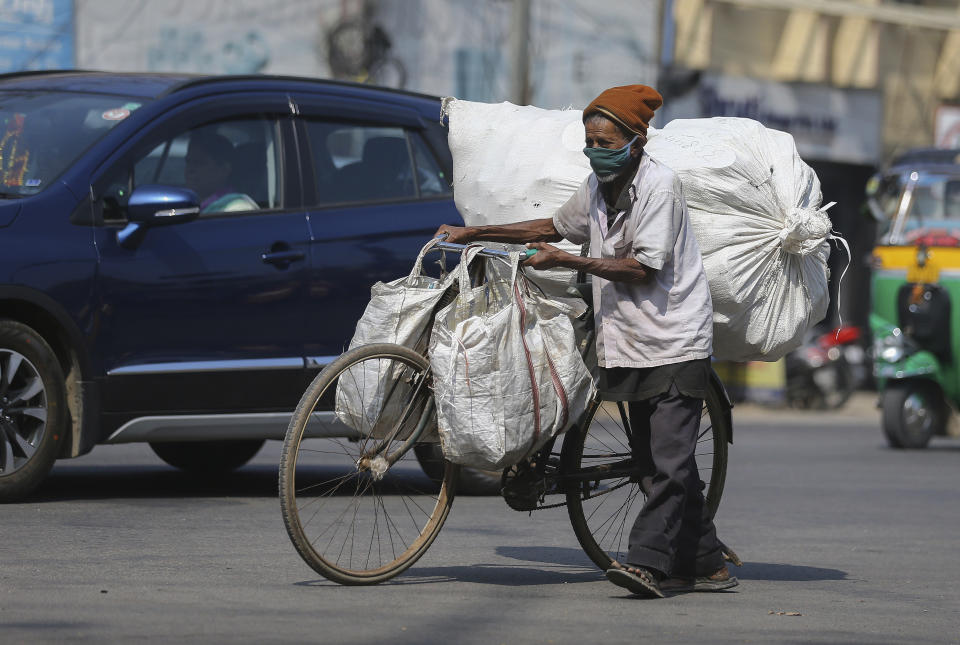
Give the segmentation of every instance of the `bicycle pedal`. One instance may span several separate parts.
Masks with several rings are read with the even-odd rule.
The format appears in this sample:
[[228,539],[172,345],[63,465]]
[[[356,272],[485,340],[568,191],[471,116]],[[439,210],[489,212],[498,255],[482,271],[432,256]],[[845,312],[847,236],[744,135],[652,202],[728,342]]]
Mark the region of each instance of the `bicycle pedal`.
[[508,506],[516,511],[532,511],[538,508],[546,492],[546,481],[536,473],[535,469],[513,467],[505,471],[502,483],[501,494]]
[[543,495],[536,489],[534,488],[527,491],[511,491],[504,489],[501,493],[508,506],[514,510],[519,511],[529,511],[536,510],[540,505]]

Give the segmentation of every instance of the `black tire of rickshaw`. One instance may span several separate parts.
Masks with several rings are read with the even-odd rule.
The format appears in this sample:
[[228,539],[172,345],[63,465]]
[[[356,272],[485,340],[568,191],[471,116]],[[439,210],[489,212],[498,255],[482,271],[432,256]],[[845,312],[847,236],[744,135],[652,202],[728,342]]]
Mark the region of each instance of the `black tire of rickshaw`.
[[[914,379],[888,384],[881,394],[882,424],[884,434],[890,447],[896,449],[925,449],[933,436],[943,432],[946,421],[946,407],[942,401],[942,395],[933,383]],[[911,436],[904,427],[904,407],[910,395],[918,393],[928,404],[933,419],[929,426],[929,431],[917,437]]]
[[[711,380],[704,402],[710,419],[715,451],[713,457],[711,480],[705,497],[711,518],[715,516],[722,496],[726,474],[729,442],[732,430],[726,398],[719,384]],[[585,553],[604,572],[613,565],[613,559],[595,540],[584,513],[579,489],[569,486],[566,493],[568,514],[575,534]],[[574,472],[579,469],[586,437],[586,430],[590,428],[598,405],[591,405],[580,424],[566,433],[561,451],[562,472]]]

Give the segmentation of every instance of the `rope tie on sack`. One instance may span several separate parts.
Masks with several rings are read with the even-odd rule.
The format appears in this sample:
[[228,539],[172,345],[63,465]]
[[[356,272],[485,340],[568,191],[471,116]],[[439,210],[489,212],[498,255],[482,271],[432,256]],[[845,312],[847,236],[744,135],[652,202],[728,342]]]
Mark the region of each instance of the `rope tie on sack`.
[[837,202],[831,202],[819,208],[810,208],[796,207],[790,210],[785,218],[784,227],[779,234],[782,247],[785,252],[800,256],[805,256],[812,252],[825,240],[835,242],[844,248],[847,256],[847,260],[838,283],[837,296],[837,309],[840,326],[842,326],[841,300],[842,282],[851,265],[852,257],[848,242],[832,228],[832,223],[826,213]]
[[788,212],[784,221],[784,226],[779,235],[783,249],[787,252],[795,255],[804,256],[816,250],[820,243],[831,236],[832,224],[825,212],[837,203],[832,202],[820,208],[793,207]]

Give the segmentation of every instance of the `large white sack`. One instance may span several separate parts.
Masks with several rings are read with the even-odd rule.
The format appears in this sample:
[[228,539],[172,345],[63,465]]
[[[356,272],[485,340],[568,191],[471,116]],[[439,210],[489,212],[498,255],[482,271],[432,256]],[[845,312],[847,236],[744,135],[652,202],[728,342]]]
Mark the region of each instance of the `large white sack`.
[[[442,280],[423,275],[422,268],[424,257],[440,240],[433,238],[424,245],[415,261],[410,274],[386,283],[378,282],[371,287],[371,298],[356,327],[349,349],[380,343],[399,344],[424,353],[427,349],[428,332],[432,328],[434,313],[447,291],[454,283],[452,273]],[[395,430],[394,421],[400,418],[412,389],[411,381],[401,377],[407,367],[399,362],[387,361],[364,361],[349,368],[338,380],[335,399],[335,412],[340,421],[363,435],[384,438]],[[404,438],[415,428],[419,415],[414,414],[397,437]],[[436,438],[435,433],[429,432],[423,439]]]
[[824,318],[829,302],[827,263],[832,222],[821,209],[821,187],[814,171],[800,159],[792,136],[749,119],[720,117],[709,119],[676,120],[652,134],[646,149],[650,154],[679,173],[709,282],[714,309],[714,357],[729,360],[776,360],[800,345],[807,330]]
[[552,436],[565,431],[581,417],[595,392],[594,382],[577,349],[571,317],[585,313],[586,307],[581,300],[545,298],[527,284],[523,269],[518,270],[518,253],[512,253],[509,261],[486,259],[485,283],[471,288],[467,267],[476,247],[470,247],[457,269],[461,287],[455,300],[437,313],[431,336],[429,355],[431,363],[439,433],[444,457],[453,462],[481,469],[500,469],[513,465],[543,446]]
[[[507,102],[493,104],[445,98],[442,111],[449,117],[448,140],[453,159],[454,202],[467,225],[506,224],[551,216],[574,193],[591,169],[582,151],[584,136],[580,110],[548,110],[532,106],[518,106]],[[568,283],[574,280],[575,272],[565,269],[534,271],[528,269],[529,275],[537,281]],[[564,241],[555,246],[579,255],[580,246]]]
[[[650,127],[646,151],[680,175],[714,301],[714,357],[724,360],[776,360],[800,344],[808,328],[824,317],[828,303],[827,270],[829,219],[819,208],[822,197],[815,173],[798,156],[792,137],[749,119],[715,118],[673,121],[660,131]],[[550,110],[507,103],[488,104],[446,98],[443,106],[449,118],[449,141],[454,163],[454,194],[457,207],[468,225],[501,224],[549,216],[568,199],[592,170],[583,152],[584,136],[581,110]]]

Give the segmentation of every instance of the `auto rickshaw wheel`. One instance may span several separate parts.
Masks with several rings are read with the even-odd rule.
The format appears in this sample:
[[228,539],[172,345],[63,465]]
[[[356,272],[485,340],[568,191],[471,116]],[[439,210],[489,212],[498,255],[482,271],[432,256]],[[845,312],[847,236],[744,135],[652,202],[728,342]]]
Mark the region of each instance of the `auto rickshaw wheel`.
[[894,383],[885,388],[882,395],[883,425],[884,433],[891,448],[921,449],[926,447],[934,434],[942,434],[946,419],[945,408],[940,392],[933,384],[918,380]]

